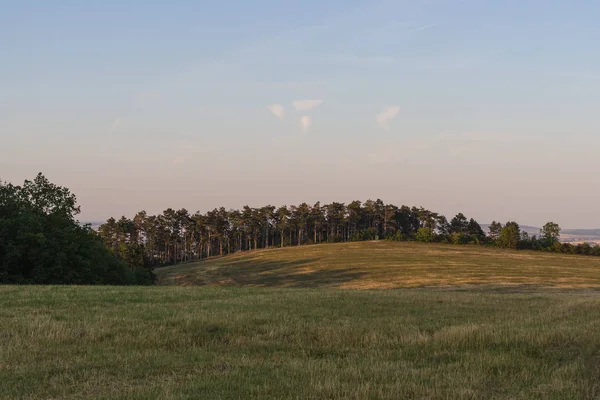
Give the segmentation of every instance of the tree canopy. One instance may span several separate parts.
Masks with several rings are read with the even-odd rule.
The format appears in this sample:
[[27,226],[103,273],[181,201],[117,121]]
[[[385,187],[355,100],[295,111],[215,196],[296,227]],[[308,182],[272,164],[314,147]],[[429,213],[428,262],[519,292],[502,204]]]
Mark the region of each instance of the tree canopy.
[[49,181],[40,173],[33,181],[26,180],[22,186],[0,182],[0,283],[37,284],[133,284],[152,283],[152,273],[148,270],[131,268],[112,254],[89,226],[82,226],[74,219],[79,212],[75,196],[68,189],[57,186]]

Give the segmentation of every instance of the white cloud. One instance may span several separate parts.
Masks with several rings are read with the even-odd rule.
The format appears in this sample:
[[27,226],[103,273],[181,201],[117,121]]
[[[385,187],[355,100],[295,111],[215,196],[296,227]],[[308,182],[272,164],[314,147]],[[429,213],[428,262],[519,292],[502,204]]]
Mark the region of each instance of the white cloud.
[[322,104],[323,100],[295,100],[292,104],[296,111],[308,111],[313,109],[317,107],[321,104]]
[[121,118],[116,118],[113,122],[111,129],[114,131],[115,131],[121,126],[123,122]]
[[300,121],[303,131],[306,132],[308,131],[312,124],[312,121],[311,117],[307,116],[302,116],[300,119]]
[[376,116],[376,121],[379,126],[385,129],[387,129],[392,120],[396,117],[400,110],[400,106],[389,106],[382,112]]
[[275,116],[281,120],[284,120],[285,112],[285,111],[284,107],[280,104],[271,104],[273,105],[269,105],[268,108]]

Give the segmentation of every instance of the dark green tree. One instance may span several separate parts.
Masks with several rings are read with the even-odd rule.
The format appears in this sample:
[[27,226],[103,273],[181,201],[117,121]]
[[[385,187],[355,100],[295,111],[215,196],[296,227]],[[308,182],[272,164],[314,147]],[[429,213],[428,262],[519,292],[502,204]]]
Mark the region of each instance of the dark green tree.
[[469,223],[468,219],[466,218],[464,214],[460,213],[458,213],[450,222],[450,233],[468,233]]
[[501,223],[494,221],[489,225],[489,235],[491,239],[496,240],[499,238],[503,227]]
[[104,241],[88,226],[83,226],[78,223],[76,216],[80,210],[75,197],[67,188],[60,187],[52,183],[40,173],[33,181],[26,180],[22,187],[0,182],[0,283],[39,284],[135,284],[152,283],[153,277],[151,271],[137,266],[128,266],[105,246],[105,242],[119,246],[119,224],[115,222],[110,228],[104,229],[109,234]]
[[478,240],[482,240],[485,239],[485,233],[478,222],[472,218],[471,218],[467,226],[467,233],[472,236]]
[[545,243],[547,247],[553,247],[560,239],[560,233],[561,229],[559,225],[553,222],[547,222],[540,231],[540,235],[542,239]]

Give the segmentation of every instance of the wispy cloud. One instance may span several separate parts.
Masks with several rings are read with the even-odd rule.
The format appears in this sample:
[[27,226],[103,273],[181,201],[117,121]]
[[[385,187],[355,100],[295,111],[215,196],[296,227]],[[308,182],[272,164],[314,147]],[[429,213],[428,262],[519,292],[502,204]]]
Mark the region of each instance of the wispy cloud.
[[278,118],[283,121],[285,117],[285,107],[280,104],[273,104],[268,106],[268,108],[272,114],[273,114]]
[[389,128],[389,125],[394,119],[400,111],[400,106],[388,106],[383,112],[379,113],[376,117],[376,121],[379,126],[385,129]]
[[317,107],[323,103],[323,100],[295,100],[292,104],[296,111],[308,111],[313,109]]
[[302,116],[300,119],[300,121],[303,131],[306,132],[309,130],[312,124],[312,120],[311,117],[307,116]]
[[424,24],[426,25],[422,25],[415,27],[414,27],[408,30],[407,33],[417,32],[427,30],[433,28],[437,26],[437,24]]

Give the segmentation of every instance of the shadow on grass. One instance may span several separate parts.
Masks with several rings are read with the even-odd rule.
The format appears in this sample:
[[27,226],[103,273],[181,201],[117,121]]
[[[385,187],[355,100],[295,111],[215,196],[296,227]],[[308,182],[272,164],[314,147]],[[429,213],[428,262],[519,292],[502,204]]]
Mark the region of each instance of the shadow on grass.
[[320,268],[316,270],[312,268],[318,260],[317,258],[308,258],[291,261],[268,261],[255,257],[239,260],[223,261],[217,264],[206,264],[206,269],[201,263],[196,265],[195,271],[189,274],[183,271],[173,270],[162,278],[163,284],[190,285],[234,286],[285,287],[309,288],[320,287],[335,287],[357,279],[361,279],[365,274],[352,268]]

